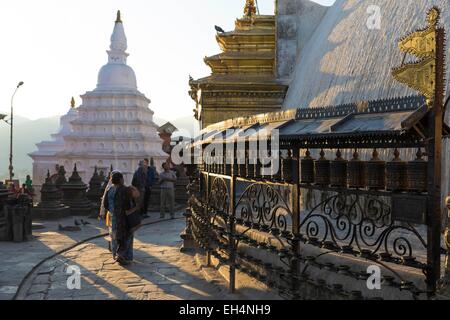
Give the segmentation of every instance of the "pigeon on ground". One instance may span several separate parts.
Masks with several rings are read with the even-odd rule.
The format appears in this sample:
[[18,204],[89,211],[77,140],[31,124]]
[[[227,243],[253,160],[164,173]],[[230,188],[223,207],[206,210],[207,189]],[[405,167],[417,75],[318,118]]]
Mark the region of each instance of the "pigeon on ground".
[[67,226],[65,227],[59,224],[59,231],[76,232],[82,231],[81,230],[81,228],[76,226]]
[[92,224],[89,222],[85,221],[82,219],[81,218],[81,222],[84,226]]
[[219,26],[215,25],[215,30],[219,33],[225,33],[225,31]]
[[75,226],[80,226],[81,225],[79,221],[75,219],[74,222]]

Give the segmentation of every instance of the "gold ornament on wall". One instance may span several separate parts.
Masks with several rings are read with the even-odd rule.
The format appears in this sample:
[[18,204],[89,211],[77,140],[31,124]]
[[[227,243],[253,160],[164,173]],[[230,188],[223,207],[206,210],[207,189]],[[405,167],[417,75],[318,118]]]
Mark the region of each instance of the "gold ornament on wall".
[[257,11],[256,9],[255,0],[246,0],[246,4],[244,10],[244,11],[245,16],[252,17],[250,16],[256,15]]
[[420,59],[416,62],[403,64],[399,67],[393,69],[392,74],[397,81],[402,83],[419,92],[426,97],[429,105],[433,102],[436,91],[436,70],[437,60],[443,57],[437,57],[437,46],[443,44],[438,44],[437,35],[438,30],[437,27],[439,21],[440,15],[439,9],[434,7],[428,12],[427,17],[428,27],[423,30],[419,30],[408,35],[399,41],[399,49],[406,54],[410,54]]

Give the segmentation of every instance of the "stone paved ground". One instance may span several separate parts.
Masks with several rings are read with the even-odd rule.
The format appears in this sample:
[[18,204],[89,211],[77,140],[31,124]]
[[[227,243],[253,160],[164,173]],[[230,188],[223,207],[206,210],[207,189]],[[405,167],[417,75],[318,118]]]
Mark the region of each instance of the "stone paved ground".
[[0,300],[8,300],[12,298],[16,292],[21,281],[31,269],[37,265],[41,260],[50,256],[84,239],[106,232],[103,223],[92,219],[88,220],[91,224],[82,228],[80,232],[65,233],[58,231],[58,224],[62,224],[63,226],[74,225],[74,219],[81,219],[77,217],[70,217],[59,221],[47,222],[42,222],[46,229],[32,231],[34,240],[27,242],[20,243],[6,242],[0,242]]
[[[179,219],[143,227],[136,235],[135,244],[135,263],[127,267],[122,267],[114,262],[108,250],[107,242],[104,238],[98,239],[80,246],[47,262],[38,269],[29,280],[19,296],[20,298],[32,300],[59,300],[63,299],[78,300],[131,299],[164,300],[193,299],[197,300],[216,299],[237,299],[228,294],[224,283],[209,282],[204,279],[201,271],[194,261],[193,256],[180,253],[181,240],[179,236],[184,227],[185,223],[183,219]],[[68,276],[67,271],[69,266],[78,266],[81,272],[81,290],[68,290],[67,285]]]

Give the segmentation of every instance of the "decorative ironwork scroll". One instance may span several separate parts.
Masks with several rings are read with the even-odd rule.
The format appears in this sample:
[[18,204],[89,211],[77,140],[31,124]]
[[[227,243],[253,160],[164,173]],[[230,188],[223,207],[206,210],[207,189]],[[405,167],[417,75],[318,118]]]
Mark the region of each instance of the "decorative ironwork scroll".
[[213,177],[211,188],[209,196],[209,204],[212,209],[216,211],[224,214],[228,214],[229,212],[230,199],[230,195],[228,187],[226,182],[223,178],[217,177]]
[[399,224],[392,220],[391,213],[391,205],[383,198],[373,196],[354,194],[350,192],[343,192],[334,194],[318,204],[303,217],[300,228],[305,241],[313,245],[322,246],[346,253],[364,256],[366,258],[376,260],[380,259],[386,261],[404,264],[412,267],[423,268],[423,264],[417,261],[414,256],[415,250],[420,251],[427,248],[427,244],[419,233],[412,225],[404,224]]
[[283,197],[279,190],[268,184],[262,183],[256,183],[247,187],[236,204],[236,220],[238,224],[244,225],[250,228],[272,233],[275,236],[281,235],[286,237],[290,234],[289,227],[292,220],[292,213],[287,202]]

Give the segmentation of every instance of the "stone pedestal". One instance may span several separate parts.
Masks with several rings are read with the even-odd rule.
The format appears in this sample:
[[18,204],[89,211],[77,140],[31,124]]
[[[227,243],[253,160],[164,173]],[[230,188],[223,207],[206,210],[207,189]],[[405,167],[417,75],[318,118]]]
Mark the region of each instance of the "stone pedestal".
[[59,219],[68,216],[70,213],[68,207],[64,205],[61,201],[61,193],[56,186],[52,181],[50,177],[50,172],[48,172],[46,180],[41,189],[41,200],[33,209],[33,219],[41,219],[48,220]]
[[15,199],[10,198],[5,206],[5,210],[4,227],[1,237],[1,241],[12,241],[17,242],[30,241],[32,238],[32,229],[31,208],[32,204],[31,199],[28,195],[20,195],[19,198]]
[[87,197],[91,203],[92,205],[92,210],[91,217],[97,217],[99,214],[100,207],[101,203],[101,199],[103,195],[102,189],[103,185],[104,179],[102,181],[102,179],[98,173],[98,170],[96,166],[95,168],[94,173],[89,183],[89,189],[87,193]]
[[0,180],[0,241],[7,241],[9,237],[9,228],[8,217],[6,209],[6,201],[10,193],[9,192],[4,185]]
[[175,199],[176,203],[183,204],[183,205],[187,204],[189,197],[188,193],[187,188],[190,182],[190,180],[186,173],[186,170],[184,166],[181,165],[176,167],[177,175],[177,181],[175,185]]
[[83,182],[77,171],[77,167],[75,164],[72,175],[67,183],[61,186],[63,193],[63,203],[70,208],[70,214],[76,216],[88,216],[91,214],[92,206],[89,200],[88,200],[86,191],[87,189],[87,185],[83,183]]

